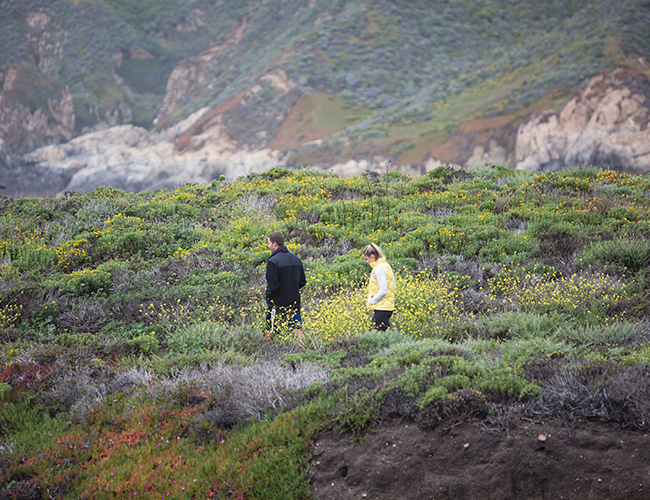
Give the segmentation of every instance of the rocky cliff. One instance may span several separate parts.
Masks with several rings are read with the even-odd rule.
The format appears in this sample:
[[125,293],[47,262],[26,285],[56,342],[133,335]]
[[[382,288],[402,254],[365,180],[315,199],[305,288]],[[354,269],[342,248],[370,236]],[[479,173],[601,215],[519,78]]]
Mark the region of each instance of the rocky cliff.
[[645,73],[618,69],[611,72],[597,76],[558,113],[551,110],[535,114],[518,128],[516,142],[516,168],[528,170],[555,170],[568,165],[592,165],[635,173],[650,173],[650,81]]
[[4,73],[0,93],[0,135],[9,151],[13,153],[23,154],[42,146],[66,142],[72,138],[75,124],[74,106],[69,88],[46,76],[27,65],[10,65]]
[[[42,147],[24,156],[22,160],[5,169],[5,177],[0,179],[15,196],[56,196],[68,191],[88,191],[104,185],[132,192],[144,190],[167,189],[187,183],[205,183],[222,175],[232,178],[254,172],[260,172],[281,164],[282,158],[280,152],[267,149],[252,150],[236,147],[228,137],[222,133],[218,118],[214,119],[211,127],[192,137],[194,147],[180,150],[174,144],[186,130],[207,114],[208,110],[202,110],[163,134],[151,133],[143,128],[130,125],[122,125],[83,135],[64,144]],[[27,172],[38,172],[39,176],[28,176],[25,183],[21,178]],[[33,177],[41,177],[48,182],[40,182]]]
[[[223,175],[231,178],[288,164],[288,152],[265,147],[265,137],[258,132],[252,135],[260,142],[254,146],[233,140],[225,123],[232,119],[232,112],[244,113],[264,87],[290,102],[295,86],[283,71],[275,71],[264,76],[246,92],[234,99],[212,108],[203,108],[177,124],[158,132],[150,132],[141,127],[122,125],[82,135],[63,143],[41,147],[21,157],[13,156],[0,141],[0,181],[12,196],[57,196],[68,190],[88,191],[105,184],[130,191],[170,188],[189,182],[204,183]],[[509,151],[488,136],[489,147],[475,146],[469,159],[462,166],[469,167],[485,162],[495,162],[527,170],[556,170],[569,165],[593,165],[636,173],[650,172],[650,80],[641,72],[618,69],[594,77],[582,91],[568,102],[560,112],[549,110],[533,114],[518,127],[513,147]],[[351,159],[322,166],[342,175],[357,175],[366,170],[383,171],[391,160],[388,156],[373,155],[363,159]],[[418,175],[443,163],[432,158],[423,164],[399,165],[399,169],[411,175]],[[479,136],[469,127],[460,127],[461,135],[454,136],[479,140]],[[271,117],[280,123],[285,115]],[[493,123],[491,130],[499,129]]]

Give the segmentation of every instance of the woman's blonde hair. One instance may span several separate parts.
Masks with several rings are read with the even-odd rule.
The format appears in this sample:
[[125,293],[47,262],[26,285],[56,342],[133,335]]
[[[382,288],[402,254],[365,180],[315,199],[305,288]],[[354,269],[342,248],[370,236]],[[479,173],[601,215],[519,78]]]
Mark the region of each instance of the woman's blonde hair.
[[377,259],[385,257],[382,251],[379,246],[373,243],[370,244],[363,249],[362,254],[365,257],[372,256],[370,255],[375,255]]

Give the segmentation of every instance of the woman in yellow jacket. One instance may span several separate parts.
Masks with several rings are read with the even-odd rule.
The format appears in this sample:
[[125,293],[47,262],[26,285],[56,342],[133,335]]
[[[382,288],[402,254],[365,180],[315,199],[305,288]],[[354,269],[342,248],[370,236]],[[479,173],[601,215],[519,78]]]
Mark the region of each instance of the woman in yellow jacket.
[[395,308],[395,291],[396,287],[394,275],[391,267],[388,263],[382,251],[377,245],[373,243],[364,248],[362,254],[366,262],[370,265],[372,269],[368,286],[368,293],[367,304],[368,310],[373,310],[373,320],[377,331],[384,331],[390,328],[390,318]]

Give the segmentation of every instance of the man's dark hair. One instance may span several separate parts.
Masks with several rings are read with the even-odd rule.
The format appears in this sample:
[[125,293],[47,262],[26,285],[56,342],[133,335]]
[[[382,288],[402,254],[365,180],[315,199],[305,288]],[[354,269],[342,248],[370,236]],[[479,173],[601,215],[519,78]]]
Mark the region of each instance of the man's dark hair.
[[275,243],[279,246],[284,246],[284,238],[281,232],[277,231],[273,231],[268,238],[270,241]]

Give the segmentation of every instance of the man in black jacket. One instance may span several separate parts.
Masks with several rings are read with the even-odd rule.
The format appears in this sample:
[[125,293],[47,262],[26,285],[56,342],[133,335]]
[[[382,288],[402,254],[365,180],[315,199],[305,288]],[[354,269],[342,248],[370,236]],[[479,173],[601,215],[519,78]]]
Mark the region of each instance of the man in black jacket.
[[[302,262],[297,256],[290,252],[284,244],[284,238],[281,232],[275,231],[268,238],[268,247],[273,252],[267,263],[266,274],[267,286],[266,290],[267,310],[267,333],[269,337],[274,336],[281,330],[286,329],[293,330],[294,334],[300,335],[299,329],[302,323],[301,313],[300,290],[307,283]],[[273,318],[273,310],[275,310],[275,315]]]

